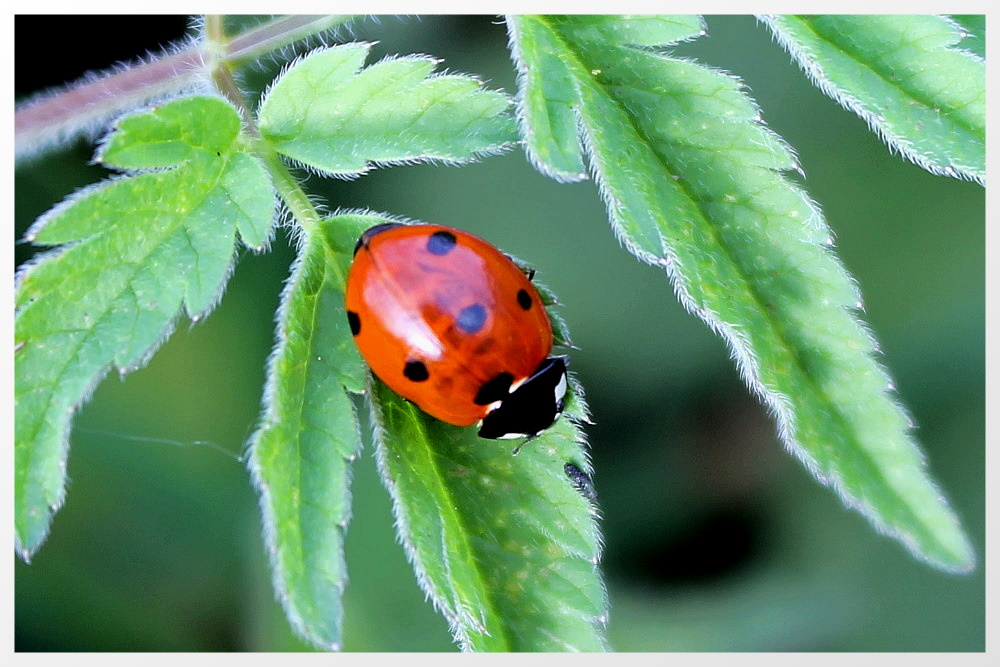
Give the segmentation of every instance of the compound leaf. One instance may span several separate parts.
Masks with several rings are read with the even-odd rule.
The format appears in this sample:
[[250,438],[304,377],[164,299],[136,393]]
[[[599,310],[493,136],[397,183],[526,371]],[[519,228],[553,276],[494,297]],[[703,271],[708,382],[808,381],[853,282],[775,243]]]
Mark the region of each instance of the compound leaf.
[[112,366],[125,373],[140,367],[170,332],[182,306],[193,320],[205,316],[218,300],[232,267],[237,231],[253,247],[265,243],[274,212],[274,195],[264,167],[242,149],[237,111],[218,98],[192,97],[123,119],[101,155],[106,164],[130,170],[159,169],[120,177],[78,192],[40,217],[27,233],[26,239],[39,245],[63,245],[25,266],[17,275],[15,303],[15,515],[16,549],[27,561],[47,536],[51,517],[63,503],[69,426],[74,411]]
[[[548,128],[577,126],[594,177],[606,202],[614,231],[633,254],[666,270],[682,303],[726,340],[746,382],[773,410],[782,440],[820,482],[833,488],[848,506],[858,509],[881,532],[894,536],[917,556],[943,569],[959,571],[971,569],[975,557],[960,523],[929,476],[905,413],[883,368],[876,362],[876,343],[856,315],[862,304],[857,288],[832,252],[832,238],[819,209],[782,173],[797,166],[792,153],[760,122],[758,111],[733,76],[653,50],[656,24],[644,16],[635,38],[630,38],[630,17],[511,16],[507,18],[514,59],[520,70],[519,114],[531,159],[554,176],[567,173],[570,138]],[[661,45],[703,33],[698,19],[682,17],[662,22]],[[563,93],[557,104],[543,104],[550,76]]]
[[259,123],[262,136],[273,144],[276,150],[299,163],[327,174],[350,178],[365,173],[372,165],[433,160],[458,164],[502,150],[517,139],[508,97],[501,92],[485,90],[479,81],[470,76],[432,73],[438,61],[427,57],[413,56],[387,59],[363,69],[371,44],[351,43],[314,51],[289,67],[267,93],[260,110]]

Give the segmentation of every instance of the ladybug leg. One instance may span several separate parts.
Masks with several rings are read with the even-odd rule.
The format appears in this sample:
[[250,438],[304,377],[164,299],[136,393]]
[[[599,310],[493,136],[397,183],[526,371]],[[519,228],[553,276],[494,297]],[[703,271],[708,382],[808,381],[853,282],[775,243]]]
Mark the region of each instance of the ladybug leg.
[[532,440],[538,437],[538,434],[534,434],[528,436],[512,450],[511,455],[516,456],[519,452],[523,446]]

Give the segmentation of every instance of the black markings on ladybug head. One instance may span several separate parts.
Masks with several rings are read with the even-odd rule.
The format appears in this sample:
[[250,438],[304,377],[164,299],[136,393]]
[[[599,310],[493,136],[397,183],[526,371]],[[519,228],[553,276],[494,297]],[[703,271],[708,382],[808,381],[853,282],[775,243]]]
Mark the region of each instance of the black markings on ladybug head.
[[585,498],[594,503],[597,501],[597,494],[591,477],[584,472],[580,467],[571,462],[566,462],[563,470],[574,486]]
[[482,385],[474,401],[478,405],[489,405],[497,401],[501,401],[507,397],[514,377],[509,373],[502,372]]
[[530,309],[532,305],[533,301],[531,295],[523,288],[518,291],[517,296],[517,300],[518,304],[522,309],[526,311]]
[[422,361],[411,360],[406,363],[403,372],[404,376],[408,379],[414,382],[425,382],[429,377],[429,373],[427,367]]
[[427,249],[431,254],[442,256],[448,254],[457,245],[457,237],[452,233],[445,230],[440,230],[435,232],[428,238],[427,245]]
[[474,334],[480,331],[486,323],[487,317],[487,310],[482,304],[476,303],[461,309],[455,322],[459,329],[468,334]]
[[510,439],[524,437],[533,437],[550,426],[556,420],[563,410],[567,388],[566,357],[553,357],[544,360],[532,375],[502,400],[499,406],[486,415],[479,430],[479,437],[494,439]]
[[354,254],[356,255],[358,251],[362,246],[367,247],[373,237],[378,234],[385,231],[403,226],[401,223],[385,223],[376,225],[363,232],[354,247]]
[[347,316],[352,334],[354,336],[358,336],[360,332],[361,328],[361,321],[359,316],[356,312],[348,310],[347,312]]

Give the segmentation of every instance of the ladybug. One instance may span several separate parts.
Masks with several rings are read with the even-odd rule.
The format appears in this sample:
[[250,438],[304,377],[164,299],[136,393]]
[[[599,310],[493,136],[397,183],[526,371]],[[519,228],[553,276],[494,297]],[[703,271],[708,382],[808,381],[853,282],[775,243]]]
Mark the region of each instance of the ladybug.
[[523,271],[507,256],[477,236],[441,225],[386,223],[367,229],[357,242],[346,285],[346,311],[354,340],[373,373],[393,390],[439,420],[458,426],[479,425],[479,437],[492,439],[531,438],[550,426],[562,413],[567,389],[567,357],[549,356],[554,342],[551,324],[539,294]]

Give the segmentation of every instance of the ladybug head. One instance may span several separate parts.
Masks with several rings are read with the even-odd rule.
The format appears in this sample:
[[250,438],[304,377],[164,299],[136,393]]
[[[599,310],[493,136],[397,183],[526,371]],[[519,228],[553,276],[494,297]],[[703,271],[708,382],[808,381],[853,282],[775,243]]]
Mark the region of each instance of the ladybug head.
[[501,439],[530,438],[547,428],[557,419],[563,410],[567,385],[567,358],[560,356],[545,359],[532,375],[509,393],[496,408],[487,414],[478,433],[480,437],[490,439]]

